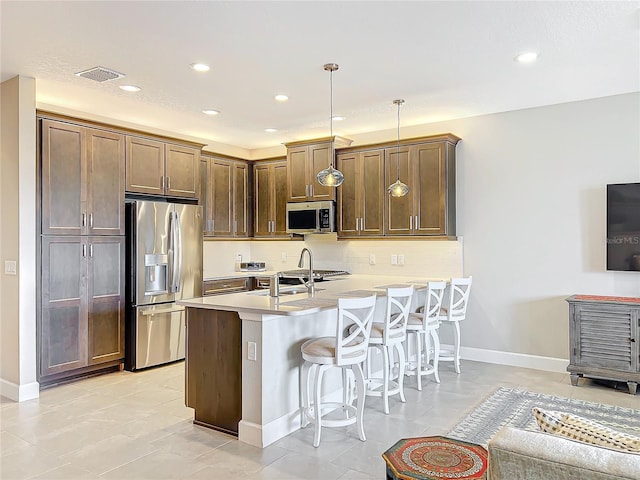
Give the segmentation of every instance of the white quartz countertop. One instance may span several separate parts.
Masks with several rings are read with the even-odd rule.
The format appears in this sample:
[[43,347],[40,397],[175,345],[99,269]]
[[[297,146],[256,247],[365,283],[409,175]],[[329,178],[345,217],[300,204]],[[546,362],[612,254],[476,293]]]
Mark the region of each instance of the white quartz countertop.
[[316,290],[313,295],[309,294],[303,286],[290,286],[280,285],[280,297],[269,297],[269,289],[195,298],[178,301],[178,304],[189,307],[239,312],[243,311],[261,314],[282,315],[287,316],[304,315],[336,307],[338,298],[343,297],[366,296],[372,295],[385,296],[387,287],[413,285],[418,289],[424,288],[428,281],[444,280],[439,278],[429,278],[402,276],[360,275],[349,275],[315,283]]

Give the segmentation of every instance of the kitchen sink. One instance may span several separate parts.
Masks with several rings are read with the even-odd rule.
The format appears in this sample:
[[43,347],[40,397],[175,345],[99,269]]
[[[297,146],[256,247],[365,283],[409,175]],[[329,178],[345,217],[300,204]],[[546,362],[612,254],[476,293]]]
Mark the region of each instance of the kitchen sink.
[[[286,289],[280,289],[279,296],[295,295],[296,294],[308,293],[307,288],[303,287],[302,288]],[[270,292],[267,288],[264,290],[260,290],[249,293],[252,295],[265,296],[269,296]],[[326,290],[321,288],[315,288],[315,292]]]

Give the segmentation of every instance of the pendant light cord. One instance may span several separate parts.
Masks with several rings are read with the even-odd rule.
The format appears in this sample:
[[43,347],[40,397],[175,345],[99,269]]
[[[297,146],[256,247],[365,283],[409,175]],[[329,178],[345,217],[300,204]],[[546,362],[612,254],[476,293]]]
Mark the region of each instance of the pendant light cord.
[[400,167],[399,157],[400,135],[400,107],[401,103],[399,101],[397,104],[397,179],[399,182],[400,178]]

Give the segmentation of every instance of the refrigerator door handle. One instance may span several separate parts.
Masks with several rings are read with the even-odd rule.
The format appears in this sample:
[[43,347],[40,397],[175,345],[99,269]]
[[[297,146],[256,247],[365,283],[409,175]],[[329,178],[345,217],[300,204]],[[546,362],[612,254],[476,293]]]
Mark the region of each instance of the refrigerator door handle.
[[169,220],[167,241],[168,243],[167,251],[168,263],[168,290],[171,294],[175,291],[174,287],[175,279],[175,236],[174,213],[169,211]]
[[176,211],[175,216],[176,220],[174,229],[176,234],[176,246],[174,250],[174,266],[177,265],[175,272],[175,292],[179,292],[181,288],[182,270],[182,228],[181,223],[180,216]]

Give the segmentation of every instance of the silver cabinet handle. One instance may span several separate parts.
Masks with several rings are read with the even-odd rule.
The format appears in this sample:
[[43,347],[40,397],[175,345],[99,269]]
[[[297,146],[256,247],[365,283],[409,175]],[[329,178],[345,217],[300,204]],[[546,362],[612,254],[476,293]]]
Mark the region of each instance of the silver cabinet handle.
[[86,213],[83,212],[81,218],[81,225],[82,227],[86,227]]
[[313,197],[314,193],[313,192],[313,184],[310,184],[309,187],[309,196],[312,197]]
[[93,244],[90,244],[89,249],[89,257],[93,257]]
[[409,229],[412,230],[413,228],[413,216],[410,216],[410,225]]
[[161,176],[161,189],[164,190],[165,186],[165,177],[163,176]]
[[171,189],[170,176],[168,176],[166,177],[167,181],[167,189]]
[[89,215],[89,225],[92,229],[93,227],[93,215],[91,212]]
[[85,257],[86,257],[86,244],[83,244],[82,247],[82,256]]
[[417,230],[419,227],[418,219],[418,215],[416,215],[415,218],[415,223],[414,221],[415,227]]

